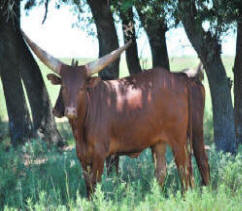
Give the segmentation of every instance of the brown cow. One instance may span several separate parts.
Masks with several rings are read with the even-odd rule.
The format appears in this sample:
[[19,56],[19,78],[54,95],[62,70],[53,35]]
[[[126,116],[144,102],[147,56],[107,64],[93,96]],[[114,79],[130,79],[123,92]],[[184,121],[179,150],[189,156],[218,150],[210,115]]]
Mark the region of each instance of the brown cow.
[[73,133],[76,140],[76,147],[77,155],[82,165],[88,196],[93,191],[95,184],[101,180],[105,159],[112,154],[127,155],[133,155],[141,152],[150,146],[155,157],[156,175],[159,182],[162,182],[162,159],[166,144],[170,145],[172,149],[181,180],[182,186],[186,189],[192,186],[193,180],[190,162],[190,158],[187,148],[187,137],[188,133],[192,134],[190,106],[191,101],[189,91],[189,87],[184,77],[178,77],[174,74],[162,68],[157,68],[145,71],[136,75],[117,80],[106,81],[96,78],[91,78],[91,75],[101,70],[117,58],[129,46],[131,42],[129,42],[123,47],[97,60],[86,65],[74,67],[65,64],[43,51],[25,35],[25,39],[33,51],[40,59],[44,63],[56,73],[61,76],[59,77],[51,73],[48,78],[55,84],[61,84],[62,88],[62,93],[65,109],[65,116],[67,116],[72,127]]
[[[203,134],[203,121],[205,101],[205,90],[203,84],[200,82],[203,80],[203,76],[201,68],[201,62],[196,69],[185,69],[178,73],[175,73],[180,77],[184,77],[188,82],[191,87],[192,103],[192,135],[193,133],[192,147],[196,160],[202,179],[202,185],[208,185],[210,179],[209,166],[207,156],[205,150]],[[53,110],[54,115],[58,117],[64,117],[64,109],[65,111],[61,89],[60,91],[56,103]],[[107,157],[106,161],[107,173],[109,174],[113,166],[115,166],[116,172],[118,174],[119,158],[118,154]],[[166,163],[163,157],[163,179],[160,179],[163,181],[166,175]],[[164,157],[165,155],[165,148],[164,150]]]

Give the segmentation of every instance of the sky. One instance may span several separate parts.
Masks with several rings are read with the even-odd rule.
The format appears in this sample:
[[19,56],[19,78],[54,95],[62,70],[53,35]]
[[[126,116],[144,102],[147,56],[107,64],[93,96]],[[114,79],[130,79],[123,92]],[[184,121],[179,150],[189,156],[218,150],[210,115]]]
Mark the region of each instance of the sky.
[[[75,27],[73,29],[72,25],[76,20],[71,11],[70,6],[63,6],[59,9],[56,9],[54,5],[54,1],[50,1],[49,9],[46,21],[43,25],[42,22],[45,13],[44,6],[35,7],[28,12],[28,16],[22,7],[21,26],[22,30],[35,42],[42,48],[54,56],[57,57],[86,58],[98,58],[98,41],[96,36],[92,36],[80,29]],[[169,30],[166,34],[168,53],[170,57],[177,56],[181,57],[184,56],[196,56],[196,53],[193,49],[184,31],[183,27],[178,27],[180,28]],[[236,37],[234,33],[224,37],[222,41],[222,54],[226,55],[235,56],[235,51]],[[143,58],[150,58],[151,56],[150,48],[145,33],[140,33],[141,35],[137,38],[139,56]],[[116,26],[119,38],[120,45],[123,44],[121,25]]]

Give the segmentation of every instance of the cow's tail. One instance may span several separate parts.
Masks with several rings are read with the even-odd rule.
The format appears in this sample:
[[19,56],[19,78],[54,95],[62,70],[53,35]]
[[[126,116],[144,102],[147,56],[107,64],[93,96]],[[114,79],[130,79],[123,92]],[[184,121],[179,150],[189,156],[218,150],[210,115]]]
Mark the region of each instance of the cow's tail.
[[[192,115],[193,112],[192,111],[193,108],[192,103],[192,85],[193,87],[192,83],[187,82],[189,83],[187,83],[189,95],[188,97],[189,111],[189,125],[188,129],[189,145],[189,149],[190,147],[189,153],[193,153],[193,137],[192,118],[193,118]],[[204,79],[203,66],[202,62],[200,61],[196,69],[195,70],[195,76],[194,76],[200,83]]]
[[192,115],[192,85],[190,84],[188,84],[188,117],[188,140],[187,147],[188,151],[187,154],[189,161],[189,165],[188,170],[189,168],[189,174],[191,175],[190,180],[190,187],[194,187],[194,179],[192,175],[193,175],[192,164],[193,145],[193,134]]
[[188,84],[188,112],[189,110],[188,115],[188,144],[189,154],[193,152],[193,146],[192,139],[193,141],[192,124],[192,88],[190,84]]

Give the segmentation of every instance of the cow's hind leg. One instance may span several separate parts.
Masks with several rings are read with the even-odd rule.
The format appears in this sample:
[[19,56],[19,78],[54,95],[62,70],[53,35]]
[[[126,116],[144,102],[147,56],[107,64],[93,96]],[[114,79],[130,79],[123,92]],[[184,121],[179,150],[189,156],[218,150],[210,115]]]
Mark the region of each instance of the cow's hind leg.
[[183,189],[187,190],[189,187],[193,187],[194,181],[193,176],[191,163],[186,144],[182,145],[180,145],[172,146],[173,153],[175,158],[175,163],[176,163],[180,178],[181,178],[182,189],[185,190]]
[[210,177],[210,173],[208,161],[207,155],[205,151],[205,147],[203,138],[203,134],[202,134],[199,136],[194,137],[193,143],[193,147],[194,155],[195,156],[199,171],[202,178],[202,185],[208,185],[209,183]]
[[166,175],[166,160],[165,156],[166,150],[166,144],[161,142],[152,147],[152,153],[154,162],[155,170],[155,175],[157,179],[157,180],[162,187],[164,184],[165,179]]

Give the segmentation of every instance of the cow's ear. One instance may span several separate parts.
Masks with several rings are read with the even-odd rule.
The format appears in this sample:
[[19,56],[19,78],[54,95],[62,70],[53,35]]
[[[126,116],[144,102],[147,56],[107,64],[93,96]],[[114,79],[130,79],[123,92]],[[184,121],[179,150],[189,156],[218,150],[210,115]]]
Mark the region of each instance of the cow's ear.
[[48,80],[50,80],[52,84],[56,85],[61,84],[61,78],[57,76],[54,74],[48,74],[47,76]]
[[92,77],[88,79],[87,84],[87,88],[94,88],[101,80],[101,78],[97,77]]

